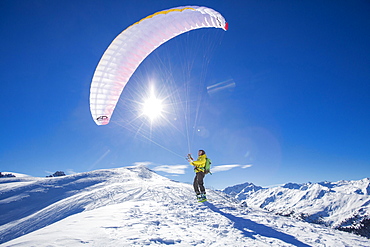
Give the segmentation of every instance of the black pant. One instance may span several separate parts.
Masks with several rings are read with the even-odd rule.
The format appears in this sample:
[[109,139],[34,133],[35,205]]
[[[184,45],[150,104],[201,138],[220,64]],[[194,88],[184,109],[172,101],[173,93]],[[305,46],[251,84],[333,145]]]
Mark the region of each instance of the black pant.
[[203,180],[205,176],[205,173],[203,172],[197,172],[195,177],[194,180],[193,184],[194,190],[196,193],[197,194],[201,194],[201,193],[205,194],[205,191],[204,184]]

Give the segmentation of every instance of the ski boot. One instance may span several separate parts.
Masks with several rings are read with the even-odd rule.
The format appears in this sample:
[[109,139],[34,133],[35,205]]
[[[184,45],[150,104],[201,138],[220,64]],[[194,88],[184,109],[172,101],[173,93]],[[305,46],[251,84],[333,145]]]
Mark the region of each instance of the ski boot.
[[199,202],[202,198],[201,199],[201,194],[196,194],[196,197]]
[[199,195],[197,195],[198,201],[199,202],[203,202],[207,201],[206,195],[207,194],[203,193]]

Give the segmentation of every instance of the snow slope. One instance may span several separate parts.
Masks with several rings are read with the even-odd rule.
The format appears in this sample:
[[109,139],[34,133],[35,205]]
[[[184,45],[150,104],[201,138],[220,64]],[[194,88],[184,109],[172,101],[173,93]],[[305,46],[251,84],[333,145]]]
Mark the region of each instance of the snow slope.
[[370,240],[353,234],[340,232],[326,227],[268,213],[262,210],[242,207],[224,193],[208,190],[209,202],[199,203],[195,201],[191,185],[176,182],[160,176],[145,167],[144,166],[95,171],[62,177],[44,178],[5,178],[0,180],[0,246],[161,246],[165,245],[186,246],[370,246]]
[[[239,185],[227,188],[224,191],[229,194],[245,203],[249,206],[256,208],[262,208],[280,215],[291,216],[295,218],[302,219],[308,222],[324,224],[324,225],[348,231],[352,231],[365,236],[370,237],[369,227],[370,213],[370,179],[366,178],[358,181],[350,181],[328,182],[299,184],[291,183],[278,187],[266,189],[249,184]],[[251,187],[258,188],[252,192],[250,190]]]

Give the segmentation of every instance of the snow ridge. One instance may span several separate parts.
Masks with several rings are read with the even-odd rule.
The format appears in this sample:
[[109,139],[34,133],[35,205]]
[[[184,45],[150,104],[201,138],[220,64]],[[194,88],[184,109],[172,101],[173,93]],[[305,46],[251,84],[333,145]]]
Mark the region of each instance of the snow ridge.
[[245,183],[228,187],[223,190],[223,192],[230,195],[239,200],[243,200],[245,199],[255,192],[264,188],[254,185],[253,183],[249,183],[247,182]]
[[95,171],[71,175],[63,177],[41,178],[26,177],[20,178],[5,178],[0,180],[0,246],[161,246],[165,245],[188,246],[349,246],[370,246],[370,240],[359,236],[312,224],[295,219],[275,215],[261,210],[242,206],[224,192],[207,190],[209,201],[205,203],[197,203],[191,185],[177,182],[158,175],[144,166]]
[[[349,181],[327,182],[298,184],[294,183],[289,183],[282,186],[268,189],[262,188],[249,183],[244,183],[245,187],[238,185],[224,189],[223,191],[233,196],[249,206],[256,208],[262,208],[279,215],[289,216],[309,222],[322,224],[333,228],[356,233],[370,238],[369,228],[370,210],[370,179],[366,178],[358,181]],[[250,188],[258,187],[258,189],[251,192]]]

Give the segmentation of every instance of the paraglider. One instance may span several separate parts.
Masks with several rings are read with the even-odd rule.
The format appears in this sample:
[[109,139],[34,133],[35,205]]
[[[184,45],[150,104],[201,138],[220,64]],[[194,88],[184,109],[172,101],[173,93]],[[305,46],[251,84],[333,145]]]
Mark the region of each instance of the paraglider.
[[153,51],[162,44],[171,39],[181,34],[195,29],[204,28],[220,28],[226,31],[228,29],[228,25],[223,16],[219,13],[211,8],[195,6],[183,6],[160,11],[148,16],[137,22],[127,28],[115,38],[104,53],[95,71],[92,81],[90,91],[90,110],[94,120],[97,125],[104,125],[108,124],[121,94],[124,88],[134,72],[144,59]]

